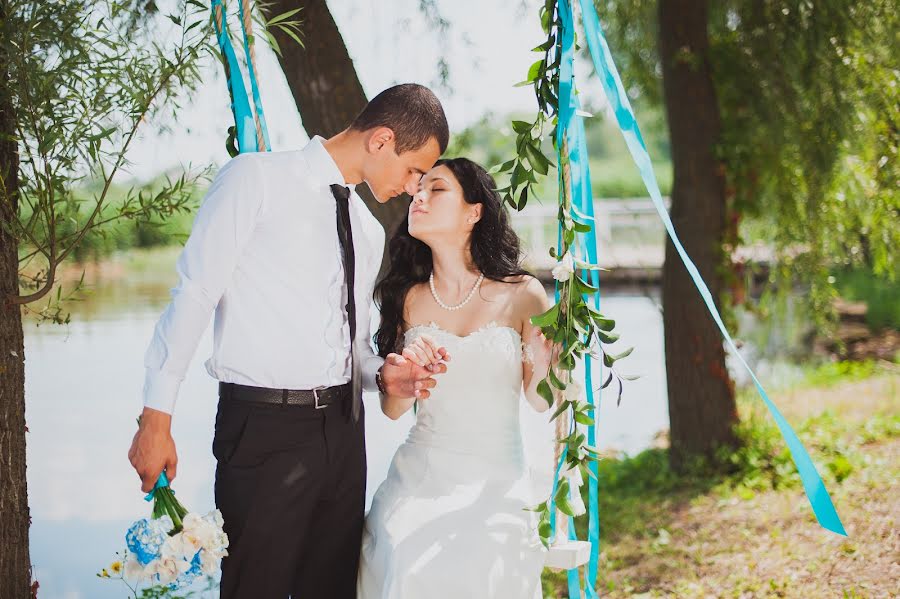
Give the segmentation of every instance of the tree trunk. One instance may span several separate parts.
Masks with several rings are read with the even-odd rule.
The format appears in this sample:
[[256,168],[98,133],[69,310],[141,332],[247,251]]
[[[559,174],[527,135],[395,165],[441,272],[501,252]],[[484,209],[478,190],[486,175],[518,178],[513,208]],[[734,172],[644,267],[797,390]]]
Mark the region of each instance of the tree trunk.
[[[365,106],[367,99],[339,30],[324,0],[273,0],[267,11],[268,15],[277,15],[292,9],[303,7],[296,17],[302,21],[301,38],[306,46],[301,48],[294,40],[275,27],[272,32],[284,54],[279,59],[299,111],[304,128],[310,136],[319,135],[327,138],[345,129]],[[405,194],[385,204],[378,204],[366,186],[358,186],[357,190],[375,217],[382,223],[389,238],[407,213],[409,198]]]
[[[29,511],[26,478],[24,375],[24,351],[21,307],[7,299],[18,294],[18,241],[6,230],[11,227],[0,227],[0,599],[16,599],[30,596]],[[11,223],[16,216],[16,198],[18,167],[18,147],[14,138],[15,126],[15,114],[9,87],[9,70],[4,56],[0,53],[0,179],[0,219],[4,224]],[[0,0],[0,22],[6,18],[7,3]]]
[[[712,80],[707,30],[708,2],[692,0],[659,0],[659,47],[663,73],[664,97],[670,131],[674,177],[671,198],[671,216],[677,232],[719,305],[723,283],[718,271],[723,262],[722,245],[726,222],[726,206],[722,166],[715,156],[715,147],[719,140],[721,124],[716,95]],[[662,282],[662,296],[664,308],[664,334],[670,421],[671,456],[673,467],[680,468],[689,455],[710,455],[717,446],[737,444],[732,428],[738,420],[733,385],[726,370],[723,340],[671,242],[667,240]]]

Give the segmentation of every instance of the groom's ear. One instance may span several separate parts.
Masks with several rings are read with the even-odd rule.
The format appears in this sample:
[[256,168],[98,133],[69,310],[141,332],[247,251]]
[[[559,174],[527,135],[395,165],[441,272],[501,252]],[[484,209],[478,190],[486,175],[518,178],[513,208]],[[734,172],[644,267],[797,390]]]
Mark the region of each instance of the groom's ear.
[[368,141],[368,148],[370,152],[374,153],[382,149],[395,141],[395,135],[392,129],[382,126],[371,130]]

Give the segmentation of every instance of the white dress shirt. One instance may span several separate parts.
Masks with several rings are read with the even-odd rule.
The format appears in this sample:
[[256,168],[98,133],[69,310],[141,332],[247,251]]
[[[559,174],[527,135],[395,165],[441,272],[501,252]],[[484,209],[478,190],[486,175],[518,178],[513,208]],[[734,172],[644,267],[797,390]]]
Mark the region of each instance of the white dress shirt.
[[351,188],[350,211],[355,254],[356,340],[365,391],[376,391],[375,373],[384,361],[374,353],[369,337],[373,287],[381,262],[385,237],[383,228],[343,176],[317,136],[301,151],[239,154],[219,170],[199,209],[190,235],[176,263],[180,282],[171,292],[172,300],[159,319],[145,357],[144,406],[172,414],[178,389],[214,310],[214,351],[205,364],[209,374],[220,381],[269,388],[308,389],[343,384],[350,380],[350,331],[345,307],[347,290],[336,223],[336,203],[329,186],[334,183]]

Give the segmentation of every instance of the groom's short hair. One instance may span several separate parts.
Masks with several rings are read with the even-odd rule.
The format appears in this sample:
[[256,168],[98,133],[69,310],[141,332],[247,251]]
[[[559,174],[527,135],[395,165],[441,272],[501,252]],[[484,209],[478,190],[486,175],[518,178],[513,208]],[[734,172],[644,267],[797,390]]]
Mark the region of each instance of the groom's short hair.
[[373,98],[354,120],[350,127],[351,130],[365,131],[378,127],[389,127],[395,134],[395,150],[398,155],[404,152],[421,148],[432,138],[436,140],[442,153],[446,150],[449,140],[449,130],[447,120],[440,101],[429,88],[417,84],[408,83],[394,86],[383,91]]

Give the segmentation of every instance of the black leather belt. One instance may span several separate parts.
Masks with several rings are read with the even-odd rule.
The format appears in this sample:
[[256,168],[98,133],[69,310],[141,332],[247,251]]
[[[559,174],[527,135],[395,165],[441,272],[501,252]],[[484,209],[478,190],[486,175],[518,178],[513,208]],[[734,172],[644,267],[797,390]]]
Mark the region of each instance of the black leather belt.
[[279,405],[291,405],[311,407],[319,409],[350,399],[352,392],[351,384],[308,390],[278,389],[250,386],[231,383],[219,382],[219,398]]

